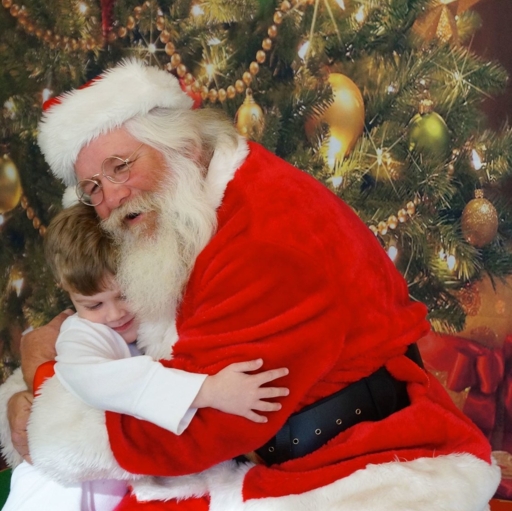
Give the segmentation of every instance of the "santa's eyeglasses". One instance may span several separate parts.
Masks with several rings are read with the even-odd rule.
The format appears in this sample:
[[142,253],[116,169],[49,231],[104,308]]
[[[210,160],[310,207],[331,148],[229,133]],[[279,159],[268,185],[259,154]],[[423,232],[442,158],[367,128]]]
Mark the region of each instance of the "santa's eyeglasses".
[[117,156],[112,156],[108,157],[102,162],[101,169],[101,173],[95,174],[90,178],[82,180],[76,185],[76,193],[79,201],[86,205],[94,207],[100,205],[104,198],[103,187],[100,179],[103,177],[116,184],[122,184],[128,181],[130,174],[130,170],[133,164],[136,160],[135,155],[143,145],[143,142],[128,158],[124,159]]

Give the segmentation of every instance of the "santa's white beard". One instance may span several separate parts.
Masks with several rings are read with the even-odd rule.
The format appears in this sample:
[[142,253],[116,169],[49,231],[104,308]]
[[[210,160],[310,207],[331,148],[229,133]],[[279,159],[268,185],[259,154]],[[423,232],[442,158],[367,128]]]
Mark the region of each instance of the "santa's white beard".
[[[208,204],[201,169],[189,161],[186,169],[181,167],[179,175],[173,174],[173,179],[158,193],[147,193],[141,194],[112,212],[109,218],[102,222],[102,227],[113,235],[120,248],[120,256],[117,279],[139,321],[160,323],[168,318],[173,319],[197,256],[210,240],[216,228],[216,211]],[[128,213],[144,212],[147,219],[133,228],[127,227],[124,221]]]

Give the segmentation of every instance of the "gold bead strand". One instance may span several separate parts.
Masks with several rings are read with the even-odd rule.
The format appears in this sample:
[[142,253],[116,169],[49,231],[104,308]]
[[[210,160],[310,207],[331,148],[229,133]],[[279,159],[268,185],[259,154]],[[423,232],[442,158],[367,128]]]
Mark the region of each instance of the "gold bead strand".
[[21,206],[25,211],[27,217],[32,223],[34,229],[38,230],[39,234],[44,237],[46,233],[46,226],[42,224],[41,220],[36,216],[34,209],[30,205],[26,196],[24,194],[21,198],[20,203]]
[[391,215],[385,220],[378,222],[376,226],[373,224],[369,225],[370,230],[376,235],[385,236],[388,232],[388,230],[395,230],[400,223],[405,223],[416,214],[416,206],[421,203],[421,199],[418,194],[413,201],[408,201],[405,207],[400,209],[397,213],[397,215]]

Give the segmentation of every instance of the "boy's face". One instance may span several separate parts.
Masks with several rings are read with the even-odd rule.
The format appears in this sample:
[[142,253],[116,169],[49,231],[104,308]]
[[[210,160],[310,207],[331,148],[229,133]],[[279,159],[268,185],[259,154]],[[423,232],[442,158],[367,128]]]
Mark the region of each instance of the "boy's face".
[[86,319],[94,323],[98,323],[103,324],[111,328],[119,334],[128,343],[133,343],[137,338],[138,324],[133,314],[127,304],[124,297],[121,292],[117,283],[112,277],[106,280],[105,290],[94,295],[86,296],[74,291],[69,291],[70,298],[74,305],[79,317]]

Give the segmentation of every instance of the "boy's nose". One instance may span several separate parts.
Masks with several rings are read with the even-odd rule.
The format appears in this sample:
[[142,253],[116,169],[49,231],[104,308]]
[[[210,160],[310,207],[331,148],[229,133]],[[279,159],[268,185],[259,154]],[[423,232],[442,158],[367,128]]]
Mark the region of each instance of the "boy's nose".
[[107,318],[106,318],[109,323],[114,322],[122,318],[125,314],[125,312],[123,308],[122,308],[117,305],[113,304],[108,309],[107,314]]

